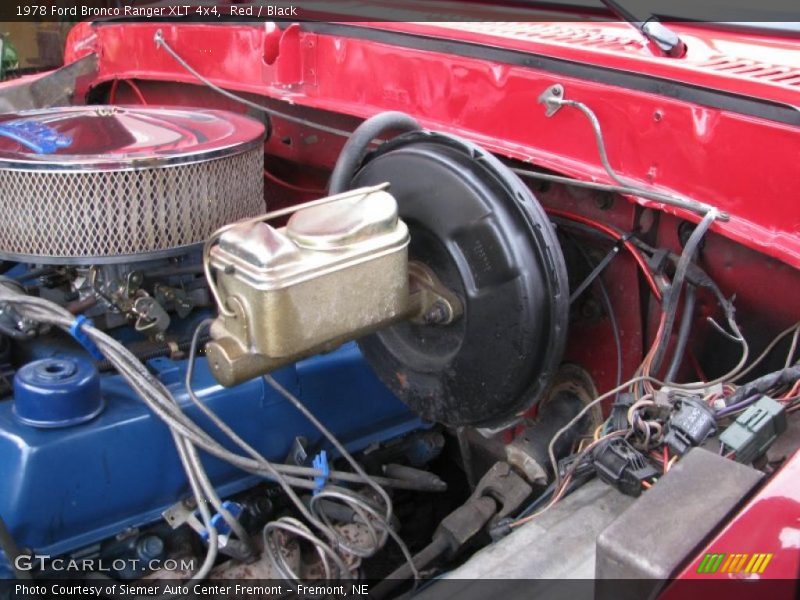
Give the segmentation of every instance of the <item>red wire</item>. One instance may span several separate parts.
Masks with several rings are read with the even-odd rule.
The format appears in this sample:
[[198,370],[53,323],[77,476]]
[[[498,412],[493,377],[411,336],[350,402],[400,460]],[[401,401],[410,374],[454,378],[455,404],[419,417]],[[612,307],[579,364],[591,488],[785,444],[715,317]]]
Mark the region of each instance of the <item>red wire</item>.
[[146,105],[148,104],[141,91],[137,85],[131,80],[126,80],[125,81],[132,89],[139,100],[141,104]]
[[111,89],[109,95],[109,103],[113,105],[116,101],[116,94],[120,80],[126,83],[129,85],[139,101],[143,106],[148,104],[139,87],[132,80],[124,79],[123,80],[115,79],[112,83]]
[[325,190],[320,190],[311,188],[307,188],[296,185],[279,178],[273,174],[264,169],[264,177],[281,186],[294,191],[310,194],[326,194]]
[[[550,214],[587,225],[610,236],[619,241],[624,239],[621,233],[614,228],[579,214],[552,208],[546,207],[545,211]],[[644,258],[634,245],[628,239],[623,242],[624,247],[629,251],[639,266],[649,286],[657,300],[661,300],[662,296],[660,291]]]
[[119,80],[115,79],[112,83],[109,95],[109,102],[110,104],[114,104],[116,100],[116,94],[119,82]]
[[668,469],[669,457],[669,452],[666,443],[663,447],[663,472],[666,473]]

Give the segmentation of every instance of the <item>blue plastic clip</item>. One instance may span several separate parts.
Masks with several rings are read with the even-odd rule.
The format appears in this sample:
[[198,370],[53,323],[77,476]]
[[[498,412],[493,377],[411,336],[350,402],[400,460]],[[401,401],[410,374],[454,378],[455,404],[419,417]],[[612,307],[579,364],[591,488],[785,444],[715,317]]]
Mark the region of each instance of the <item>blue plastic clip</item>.
[[84,331],[82,328],[85,324],[93,325],[92,321],[83,315],[79,315],[73,322],[69,329],[69,333],[88,351],[91,356],[97,360],[104,360],[104,355]]
[[[210,525],[217,531],[218,535],[227,535],[231,532],[231,528],[222,515],[216,512],[211,518]],[[243,511],[243,506],[235,502],[226,500],[222,503],[222,507],[228,511],[234,519],[238,520]],[[208,541],[209,535],[208,530],[204,529],[200,532],[200,536],[204,541]]]
[[314,481],[315,487],[312,493],[314,496],[323,489],[327,482],[330,475],[330,467],[328,463],[327,454],[325,450],[323,450],[313,458],[312,465],[315,469],[320,470],[322,474],[314,477]]
[[38,154],[51,154],[60,148],[69,147],[74,140],[69,136],[58,133],[55,129],[39,122],[24,119],[20,120],[9,121],[0,125],[0,135],[14,140]]

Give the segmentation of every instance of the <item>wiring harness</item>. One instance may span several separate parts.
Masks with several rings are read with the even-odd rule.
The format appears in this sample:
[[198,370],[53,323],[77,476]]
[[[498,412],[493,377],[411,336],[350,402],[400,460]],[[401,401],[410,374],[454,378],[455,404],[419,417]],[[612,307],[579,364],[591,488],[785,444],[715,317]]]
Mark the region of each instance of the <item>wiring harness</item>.
[[[355,576],[352,558],[373,556],[390,538],[396,542],[409,565],[416,582],[419,576],[407,548],[392,526],[393,508],[391,498],[382,485],[408,486],[409,482],[383,477],[378,481],[367,473],[332,433],[292,394],[271,376],[265,376],[265,381],[308,418],[352,468],[353,472],[333,470],[326,472],[316,468],[272,463],[243,440],[194,394],[191,384],[198,341],[209,321],[201,323],[194,332],[185,383],[192,401],[222,433],[245,453],[241,454],[229,450],[185,414],[165,385],[157,378],[122,344],[85,320],[76,324],[75,316],[57,304],[0,285],[0,305],[12,307],[17,314],[38,323],[57,327],[69,333],[74,332],[84,346],[93,347],[111,363],[146,404],[170,429],[208,538],[207,554],[192,576],[192,581],[208,577],[218,557],[219,535],[212,521],[211,507],[219,514],[239,541],[243,556],[254,552],[254,543],[216,493],[203,467],[198,450],[202,450],[239,468],[277,483],[305,521],[292,517],[282,517],[266,525],[262,532],[265,552],[276,571],[291,585],[301,584],[301,576],[292,569],[281,550],[283,536],[287,535],[302,539],[313,545],[328,579],[351,579]],[[359,545],[351,542],[336,525],[325,507],[331,502],[343,505],[353,513],[355,521],[367,529],[369,542]],[[307,506],[295,489],[318,490]],[[359,484],[372,491],[369,496],[344,485]],[[315,479],[323,476],[327,483],[320,488]]]
[[[749,365],[750,348],[736,321],[733,304],[695,262],[702,239],[719,215],[714,208],[708,210],[687,241],[681,254],[666,253],[666,258],[676,266],[671,282],[659,285],[646,256],[654,257],[661,252],[628,234],[579,214],[548,208],[547,212],[565,228],[577,228],[612,240],[615,245],[604,260],[593,266],[584,250],[583,255],[592,272],[577,288],[576,298],[595,279],[603,293],[602,271],[621,248],[627,249],[639,267],[655,299],[661,303],[661,317],[652,343],[633,377],[617,386],[592,400],[553,436],[547,448],[555,481],[514,519],[500,524],[494,531],[495,539],[536,518],[595,474],[633,496],[653,486],[689,448],[700,445],[765,396],[776,399],[779,411],[792,412],[800,410],[800,368],[795,361],[800,332],[800,321],[784,330]],[[713,329],[742,348],[738,361],[727,373],[708,381],[677,383],[675,377],[685,352],[695,305],[695,290],[700,287],[709,288],[722,310],[727,329],[710,316],[705,319]],[[594,407],[613,398],[614,403],[607,419],[569,456],[559,461],[554,452],[560,438],[575,427]],[[764,375],[745,384],[739,383],[769,356],[780,342],[790,336],[791,341],[783,369]],[[682,293],[683,313],[671,359],[667,364],[669,342],[675,325]],[[612,307],[606,305],[614,330],[617,326]],[[666,364],[664,381],[655,377]],[[737,458],[732,450],[727,450],[726,457]],[[720,443],[720,453],[725,452],[725,446]]]

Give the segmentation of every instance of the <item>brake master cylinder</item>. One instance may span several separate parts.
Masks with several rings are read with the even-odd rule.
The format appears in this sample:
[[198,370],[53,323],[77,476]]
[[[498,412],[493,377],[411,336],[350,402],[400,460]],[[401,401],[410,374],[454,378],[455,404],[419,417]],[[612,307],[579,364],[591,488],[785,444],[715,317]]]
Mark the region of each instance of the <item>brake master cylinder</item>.
[[408,254],[409,233],[406,226],[399,218],[396,200],[381,186],[347,191],[335,200],[296,211],[284,227],[276,229],[264,221],[247,221],[226,229],[210,252],[209,258],[224,308],[211,327],[212,340],[207,347],[207,354],[215,376],[223,385],[231,386],[309,355],[330,350],[344,342],[366,334],[407,315],[410,309]]

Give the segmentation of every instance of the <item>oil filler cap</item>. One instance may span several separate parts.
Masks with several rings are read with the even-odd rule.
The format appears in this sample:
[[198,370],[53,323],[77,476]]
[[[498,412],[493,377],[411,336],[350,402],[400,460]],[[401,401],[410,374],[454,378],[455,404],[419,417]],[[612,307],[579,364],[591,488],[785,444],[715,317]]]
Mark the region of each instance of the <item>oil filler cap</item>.
[[83,423],[92,419],[102,411],[104,404],[101,394],[99,377],[95,366],[90,361],[79,358],[46,358],[29,363],[18,370],[14,377],[14,412],[19,421],[27,425],[40,428],[55,428],[66,427]]
[[421,263],[462,303],[461,315],[447,324],[404,321],[359,341],[364,356],[381,380],[402,400],[425,419],[455,426],[464,425],[492,428],[507,426],[543,396],[562,358],[567,329],[568,307],[568,285],[564,259],[553,227],[529,188],[491,153],[467,141],[437,133],[419,131],[403,134],[381,145],[367,160],[350,184],[352,188],[389,182],[389,192],[396,199],[400,216],[410,230],[409,260]]

